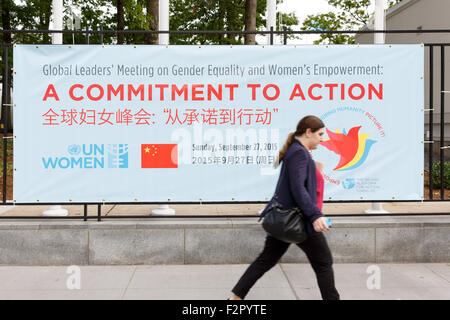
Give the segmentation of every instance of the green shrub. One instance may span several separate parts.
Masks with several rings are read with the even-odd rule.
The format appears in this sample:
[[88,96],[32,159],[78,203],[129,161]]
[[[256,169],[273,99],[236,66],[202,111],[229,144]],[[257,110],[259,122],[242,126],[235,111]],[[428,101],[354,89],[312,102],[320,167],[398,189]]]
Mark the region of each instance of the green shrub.
[[[8,143],[7,152],[7,175],[12,175],[13,167],[13,162],[11,158],[13,154],[13,145],[12,141]],[[3,160],[4,162],[3,155],[3,146],[2,135],[0,138],[0,177],[4,176],[3,175]]]
[[[432,167],[433,185],[434,188],[440,188],[441,186],[441,181],[440,176],[441,178],[440,167],[440,161],[438,162],[434,162]],[[446,189],[450,189],[450,162],[444,162],[444,188]]]

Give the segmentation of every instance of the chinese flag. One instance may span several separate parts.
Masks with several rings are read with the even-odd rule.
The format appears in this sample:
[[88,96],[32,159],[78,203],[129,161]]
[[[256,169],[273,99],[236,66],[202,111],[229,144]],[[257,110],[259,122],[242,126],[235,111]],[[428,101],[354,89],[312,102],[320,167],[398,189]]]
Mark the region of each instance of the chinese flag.
[[141,144],[141,168],[178,168],[178,151],[177,144]]

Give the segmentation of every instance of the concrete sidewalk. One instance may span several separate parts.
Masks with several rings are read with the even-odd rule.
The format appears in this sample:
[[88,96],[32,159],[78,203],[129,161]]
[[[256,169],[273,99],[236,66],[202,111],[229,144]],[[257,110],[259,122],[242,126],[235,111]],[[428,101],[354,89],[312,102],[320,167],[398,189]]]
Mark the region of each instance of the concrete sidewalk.
[[[70,269],[66,266],[52,266],[48,267],[0,266],[0,300],[12,299],[109,299],[192,300],[225,300],[229,295],[231,289],[248,266],[243,264],[237,265],[160,265],[120,266],[83,266]],[[450,299],[450,263],[435,264],[334,264],[336,286],[343,300],[396,300],[429,300],[433,299],[446,300]],[[247,300],[319,300],[320,296],[314,273],[309,264],[286,264],[282,263],[277,265],[261,278],[247,296]],[[379,278],[379,289],[375,288]],[[76,289],[78,282],[81,289]]]

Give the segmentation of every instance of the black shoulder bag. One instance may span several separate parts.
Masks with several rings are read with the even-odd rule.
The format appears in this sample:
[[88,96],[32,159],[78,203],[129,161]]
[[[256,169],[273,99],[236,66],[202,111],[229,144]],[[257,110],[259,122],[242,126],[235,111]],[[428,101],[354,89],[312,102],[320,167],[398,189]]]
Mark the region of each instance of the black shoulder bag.
[[300,209],[301,208],[295,207],[285,210],[284,210],[279,202],[277,201],[279,189],[284,176],[287,169],[284,164],[283,164],[279,181],[272,199],[268,205],[261,214],[259,221],[263,218],[262,227],[267,233],[273,237],[285,242],[292,243],[302,243],[308,236],[306,231],[305,218]]

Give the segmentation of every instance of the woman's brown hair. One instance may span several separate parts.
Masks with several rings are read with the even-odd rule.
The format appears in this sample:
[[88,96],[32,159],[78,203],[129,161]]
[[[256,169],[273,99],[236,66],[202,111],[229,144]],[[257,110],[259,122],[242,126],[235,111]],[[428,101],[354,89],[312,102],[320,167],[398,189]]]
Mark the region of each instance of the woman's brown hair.
[[282,149],[279,153],[278,160],[275,164],[277,166],[283,159],[289,147],[294,141],[295,137],[301,136],[303,134],[310,128],[313,133],[325,127],[324,123],[321,119],[313,115],[309,115],[302,118],[297,125],[296,131],[289,134],[287,139]]

